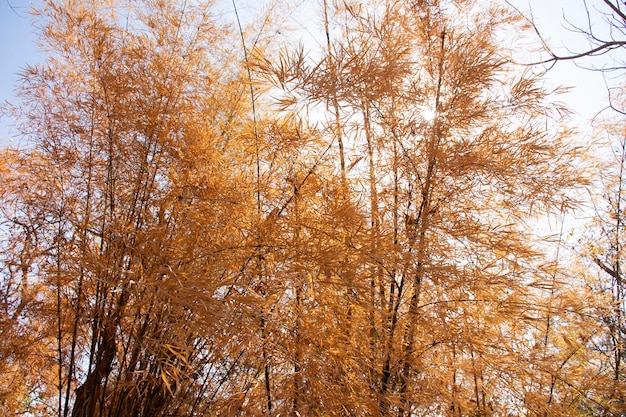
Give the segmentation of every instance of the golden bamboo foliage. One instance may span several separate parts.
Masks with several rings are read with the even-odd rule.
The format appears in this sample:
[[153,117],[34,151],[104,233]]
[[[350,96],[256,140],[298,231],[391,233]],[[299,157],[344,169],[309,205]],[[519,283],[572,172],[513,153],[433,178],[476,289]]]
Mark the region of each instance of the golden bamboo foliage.
[[166,0],[49,2],[37,15],[48,60],[24,70],[21,88],[22,105],[13,108],[29,146],[19,150],[3,150],[0,162],[2,318],[0,398],[3,412],[80,417],[143,416],[572,416],[619,409],[594,346],[599,327],[582,286],[540,250],[529,225],[542,216],[575,207],[574,192],[587,184],[581,150],[573,147],[563,118],[568,112],[544,89],[540,78],[517,67],[502,38],[524,26],[507,9],[483,1],[323,1],[318,5],[322,42],[295,47],[281,35],[281,15],[267,15],[241,30],[236,1],[233,26],[222,23],[225,4]]

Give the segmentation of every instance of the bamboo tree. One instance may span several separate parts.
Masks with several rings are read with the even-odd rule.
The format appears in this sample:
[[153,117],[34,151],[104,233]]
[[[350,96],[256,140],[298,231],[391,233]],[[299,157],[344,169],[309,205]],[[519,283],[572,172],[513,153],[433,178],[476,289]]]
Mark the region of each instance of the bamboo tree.
[[[235,214],[236,201],[242,200],[239,168],[226,173],[216,169],[238,151],[223,148],[239,121],[226,110],[213,107],[214,100],[240,105],[228,92],[229,77],[236,78],[226,67],[216,72],[205,53],[217,40],[212,36],[214,25],[205,10],[182,4],[158,3],[135,8],[102,8],[77,2],[72,5],[48,4],[42,38],[58,53],[57,58],[25,72],[27,103],[33,103],[24,130],[35,141],[27,170],[37,170],[37,152],[52,175],[39,180],[51,204],[57,204],[58,210],[39,205],[42,213],[49,212],[55,236],[38,236],[40,246],[53,241],[55,250],[40,253],[38,275],[57,288],[57,311],[58,370],[66,369],[57,382],[61,394],[55,407],[60,415],[129,415],[135,413],[157,414],[186,409],[195,401],[194,379],[215,352],[190,349],[206,345],[202,340],[212,340],[213,346],[220,346],[219,337],[229,337],[216,324],[228,318],[211,319],[221,303],[218,288],[231,279],[237,249],[227,256],[214,256],[226,247],[237,248],[236,224],[244,213]],[[34,202],[23,194],[20,211],[32,210]],[[231,220],[213,221],[230,206]],[[202,230],[213,237],[210,242],[199,238]],[[216,193],[221,196],[218,204],[211,203]],[[45,118],[36,112],[45,107]],[[240,182],[239,189],[232,187],[233,181]]]

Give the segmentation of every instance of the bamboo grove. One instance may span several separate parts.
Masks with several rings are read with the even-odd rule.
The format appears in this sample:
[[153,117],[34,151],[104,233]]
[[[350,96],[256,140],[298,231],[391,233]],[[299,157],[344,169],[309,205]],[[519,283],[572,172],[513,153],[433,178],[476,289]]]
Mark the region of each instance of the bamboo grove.
[[[262,16],[246,16],[236,3],[163,0],[49,1],[35,15],[46,60],[23,70],[19,103],[5,110],[18,118],[25,146],[3,149],[0,164],[0,307],[0,408],[2,415],[93,416],[615,416],[626,413],[624,294],[621,245],[623,149],[607,191],[606,217],[599,217],[591,243],[581,243],[579,260],[554,255],[555,241],[539,242],[535,228],[548,215],[560,215],[576,207],[581,190],[594,184],[565,120],[568,112],[532,71],[514,63],[515,34],[528,30],[513,11],[485,1],[419,0],[322,1],[306,3],[315,41],[298,42],[298,31],[289,32],[289,18],[300,5],[276,3]],[[235,12],[253,23],[223,19]]]

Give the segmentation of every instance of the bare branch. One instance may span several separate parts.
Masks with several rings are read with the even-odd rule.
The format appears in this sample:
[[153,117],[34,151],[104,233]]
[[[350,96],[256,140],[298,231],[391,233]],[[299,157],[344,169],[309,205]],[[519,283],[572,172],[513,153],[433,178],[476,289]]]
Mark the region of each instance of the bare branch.
[[609,0],[603,0],[605,4],[611,8],[622,20],[626,22],[626,14],[625,14],[620,10],[619,5],[614,4],[614,3]]
[[[606,21],[609,26],[611,39],[607,40],[602,38],[594,33],[592,22],[593,20],[590,9],[586,1],[583,1],[587,22],[586,27],[580,27],[568,20],[564,12],[562,17],[567,24],[566,27],[569,31],[586,36],[592,46],[590,49],[580,52],[576,52],[568,50],[569,54],[565,55],[556,53],[543,36],[536,24],[532,11],[529,12],[530,16],[524,18],[532,25],[533,29],[546,52],[549,54],[549,58],[534,62],[528,65],[554,64],[559,61],[575,61],[587,57],[594,57],[608,54],[615,50],[626,46],[626,39],[622,39],[614,33],[617,28],[622,34],[626,26],[626,14],[613,2],[609,0],[602,0],[611,10],[611,12],[599,12],[604,16]],[[595,70],[604,72],[613,70],[622,67],[622,65],[602,68],[592,68]],[[516,7],[517,12],[523,15]],[[512,7],[513,7],[508,1],[507,3]]]

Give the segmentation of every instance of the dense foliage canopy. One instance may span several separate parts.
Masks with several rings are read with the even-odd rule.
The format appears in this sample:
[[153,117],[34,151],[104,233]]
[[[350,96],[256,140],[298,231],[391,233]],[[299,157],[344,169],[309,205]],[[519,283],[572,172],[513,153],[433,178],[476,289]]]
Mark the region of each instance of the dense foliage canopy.
[[[580,243],[578,260],[564,254],[562,238],[543,237],[547,219],[577,207],[583,187],[594,186],[585,154],[566,125],[567,111],[532,71],[514,63],[515,35],[529,29],[514,11],[486,1],[420,0],[321,1],[306,7],[314,42],[289,28],[289,18],[305,6],[273,4],[263,16],[246,16],[249,28],[241,27],[236,3],[172,0],[46,1],[36,16],[47,60],[23,71],[19,103],[10,109],[19,120],[25,146],[0,152],[0,413],[82,417],[103,416],[617,416],[626,413],[625,294],[622,252],[624,141],[618,151],[617,171],[605,178],[607,205],[599,210],[592,244]],[[224,18],[228,7],[237,14],[233,23]]]

